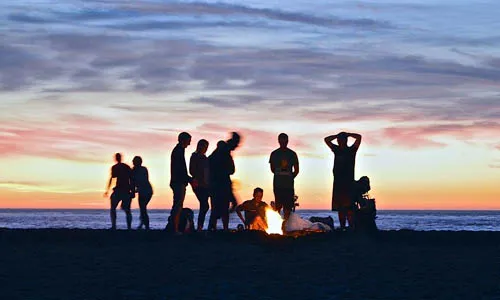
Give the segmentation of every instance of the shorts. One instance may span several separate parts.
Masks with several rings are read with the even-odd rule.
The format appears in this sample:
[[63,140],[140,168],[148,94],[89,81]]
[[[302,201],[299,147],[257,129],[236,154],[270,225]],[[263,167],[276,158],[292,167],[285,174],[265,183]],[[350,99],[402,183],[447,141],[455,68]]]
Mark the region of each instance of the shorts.
[[275,205],[277,210],[283,208],[286,210],[291,210],[293,209],[295,204],[294,205],[295,200],[294,197],[295,195],[294,188],[276,188],[275,186],[274,190],[275,200]]
[[125,210],[130,210],[131,206],[132,199],[131,194],[127,192],[120,191],[114,190],[110,197],[111,203],[111,208],[117,209],[116,208],[121,201],[121,208]]

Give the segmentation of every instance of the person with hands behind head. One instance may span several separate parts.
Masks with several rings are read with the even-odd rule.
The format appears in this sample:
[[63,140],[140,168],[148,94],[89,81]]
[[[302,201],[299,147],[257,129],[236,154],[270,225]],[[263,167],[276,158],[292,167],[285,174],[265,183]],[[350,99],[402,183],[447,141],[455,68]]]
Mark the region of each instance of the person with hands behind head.
[[[361,134],[341,132],[324,138],[326,144],[334,154],[334,159],[333,174],[334,178],[332,198],[332,211],[338,211],[339,222],[342,230],[346,230],[346,220],[348,221],[350,229],[354,226],[353,219],[353,213],[354,205],[351,190],[355,175],[355,157],[361,143]],[[354,143],[350,146],[348,146],[348,138],[351,137],[355,139]],[[332,142],[336,140],[337,144]]]

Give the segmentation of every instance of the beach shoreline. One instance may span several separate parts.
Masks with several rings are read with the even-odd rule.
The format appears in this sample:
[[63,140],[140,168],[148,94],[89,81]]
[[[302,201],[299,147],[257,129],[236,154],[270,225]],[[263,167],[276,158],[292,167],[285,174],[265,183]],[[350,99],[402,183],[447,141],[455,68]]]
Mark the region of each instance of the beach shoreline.
[[0,229],[0,275],[3,299],[241,299],[250,297],[260,299],[444,299],[458,298],[483,299],[500,299],[500,232],[436,231],[381,231],[374,235],[365,235],[347,232],[293,236],[270,236],[260,232],[206,232],[180,236],[172,236],[161,230],[146,231],[66,229]]

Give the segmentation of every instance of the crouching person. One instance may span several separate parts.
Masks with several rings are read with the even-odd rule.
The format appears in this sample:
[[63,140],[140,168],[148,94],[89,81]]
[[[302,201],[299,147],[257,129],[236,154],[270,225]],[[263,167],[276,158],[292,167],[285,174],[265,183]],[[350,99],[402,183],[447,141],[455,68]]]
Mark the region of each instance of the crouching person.
[[370,198],[367,193],[371,189],[370,185],[370,181],[367,176],[363,176],[358,180],[353,183],[353,198],[356,209],[355,212],[355,229],[358,231],[372,232],[378,230],[375,222],[376,216],[376,208],[375,199]]
[[[266,214],[266,209],[270,206],[262,201],[263,195],[263,189],[258,187],[254,189],[253,195],[253,199],[244,202],[238,206],[237,205],[236,211],[239,217],[245,225],[246,229],[253,230],[260,230],[264,231],[267,229]],[[245,216],[242,215],[242,210],[245,214]]]

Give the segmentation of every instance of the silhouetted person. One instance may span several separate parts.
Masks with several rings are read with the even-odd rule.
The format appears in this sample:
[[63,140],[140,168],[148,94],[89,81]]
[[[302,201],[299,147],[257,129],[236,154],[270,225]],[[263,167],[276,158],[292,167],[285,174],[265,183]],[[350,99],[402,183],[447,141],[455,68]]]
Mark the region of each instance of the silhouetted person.
[[190,145],[191,139],[191,135],[186,132],[181,132],[178,137],[178,143],[174,148],[171,154],[171,173],[170,186],[173,192],[173,203],[170,216],[173,221],[174,231],[176,234],[180,233],[179,228],[179,223],[180,215],[186,195],[186,187],[190,182],[196,188],[196,182],[193,182],[192,178],[188,175],[185,158],[185,149]]
[[130,207],[131,205],[131,201],[134,196],[134,184],[132,181],[132,172],[130,167],[126,164],[122,163],[122,155],[116,152],[115,156],[116,164],[111,167],[111,174],[104,196],[107,197],[113,178],[116,178],[116,183],[110,198],[111,207],[110,208],[110,214],[112,226],[111,229],[116,229],[116,208],[121,201],[121,208],[125,211],[126,215],[127,228],[131,230],[132,216]]
[[[232,137],[225,143],[228,145],[229,155],[231,157],[231,161],[233,159],[232,156],[232,152],[239,146],[241,139],[240,135],[236,132],[232,132]],[[238,205],[236,197],[234,193],[233,184],[231,180],[231,196],[230,201],[231,207],[229,211],[230,213],[234,211]]]
[[149,217],[147,211],[147,206],[151,199],[153,195],[153,191],[149,178],[148,169],[142,165],[142,158],[139,156],[135,156],[133,159],[133,163],[132,176],[134,184],[135,184],[134,191],[138,193],[138,199],[140,211],[140,224],[137,229],[142,229],[144,225],[146,231],[150,229],[149,221]]
[[353,182],[352,189],[352,197],[354,204],[355,210],[354,219],[355,227],[356,231],[371,232],[376,231],[377,227],[375,221],[377,212],[376,211],[376,206],[375,199],[369,197],[368,192],[371,189],[370,184],[370,180],[367,176],[363,176],[358,180]]
[[235,171],[235,167],[231,152],[238,147],[240,140],[240,136],[234,132],[232,138],[226,142],[220,140],[217,144],[217,147],[209,157],[210,179],[210,187],[212,208],[209,223],[209,230],[215,230],[218,217],[222,219],[223,227],[224,230],[228,230],[229,226],[229,203],[233,202],[235,198],[232,189],[232,183],[230,177]]
[[[329,136],[324,139],[325,142],[335,155],[334,160],[333,173],[334,179],[332,201],[332,211],[338,211],[339,221],[341,229],[345,229],[346,218],[350,227],[354,226],[353,219],[353,213],[354,205],[352,197],[352,190],[351,190],[354,180],[355,160],[356,154],[361,142],[361,135],[353,133],[342,132],[338,134]],[[352,137],[356,140],[352,146],[347,146],[348,137]],[[338,145],[332,143],[336,138]]]
[[[266,214],[266,210],[269,206],[268,204],[262,201],[263,195],[263,190],[260,188],[255,188],[253,194],[253,198],[250,200],[244,202],[238,206],[237,205],[236,211],[239,217],[244,224],[247,229],[254,230],[267,230]],[[242,211],[244,211],[245,217],[242,216]]]
[[196,152],[193,152],[190,159],[189,168],[190,173],[193,178],[197,183],[197,187],[193,187],[193,191],[197,198],[200,203],[200,207],[198,217],[197,231],[203,230],[204,223],[206,214],[209,209],[209,163],[208,159],[205,154],[208,148],[209,144],[207,140],[202,139],[198,142]]
[[278,135],[278,140],[280,147],[272,152],[269,160],[271,172],[274,174],[273,183],[273,188],[275,199],[275,208],[279,213],[283,207],[284,215],[284,219],[287,220],[295,204],[294,178],[299,174],[299,163],[297,155],[295,152],[287,147],[288,143],[288,137],[284,132]]

